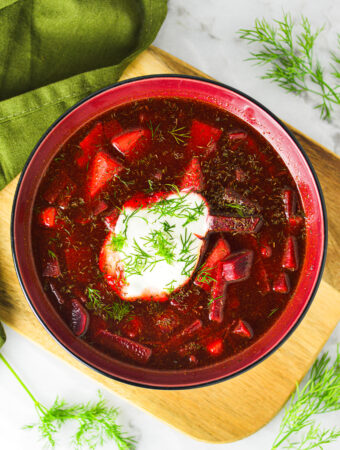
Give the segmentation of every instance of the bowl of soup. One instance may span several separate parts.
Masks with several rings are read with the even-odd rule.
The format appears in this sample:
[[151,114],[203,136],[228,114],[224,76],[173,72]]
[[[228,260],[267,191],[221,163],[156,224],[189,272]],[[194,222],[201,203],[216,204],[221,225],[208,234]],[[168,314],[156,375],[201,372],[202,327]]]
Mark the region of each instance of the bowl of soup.
[[23,291],[37,317],[57,341],[82,362],[108,376],[124,382],[145,387],[176,389],[207,385],[232,377],[254,366],[277,349],[296,327],[309,307],[321,278],[326,248],[326,213],[318,180],[303,150],[284,125],[267,109],[246,95],[222,84],[199,78],[166,75],[143,77],[121,82],[95,93],[74,106],[55,122],[36,145],[22,173],[15,196],[12,219],[12,243],[14,262]]

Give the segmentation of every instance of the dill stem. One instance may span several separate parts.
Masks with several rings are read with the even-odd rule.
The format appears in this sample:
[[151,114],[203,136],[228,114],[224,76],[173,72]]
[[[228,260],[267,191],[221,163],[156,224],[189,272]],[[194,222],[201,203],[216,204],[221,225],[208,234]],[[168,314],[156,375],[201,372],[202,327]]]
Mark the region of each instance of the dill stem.
[[45,408],[40,403],[33,395],[31,392],[10,364],[3,355],[3,354],[0,353],[0,358],[7,367],[11,372],[32,400],[37,408],[38,408],[42,413]]

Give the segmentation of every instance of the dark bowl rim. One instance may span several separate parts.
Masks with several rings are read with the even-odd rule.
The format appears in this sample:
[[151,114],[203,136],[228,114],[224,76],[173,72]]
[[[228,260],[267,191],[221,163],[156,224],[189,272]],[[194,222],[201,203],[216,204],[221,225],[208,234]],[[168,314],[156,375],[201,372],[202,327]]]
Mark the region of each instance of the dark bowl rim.
[[[130,78],[126,80],[116,82],[98,90],[82,99],[69,108],[50,125],[33,148],[22,170],[16,189],[13,201],[11,216],[10,236],[11,244],[12,256],[16,273],[25,297],[34,313],[39,321],[52,337],[69,353],[78,360],[88,367],[103,375],[120,382],[137,387],[159,390],[185,390],[206,387],[231,379],[249,370],[265,360],[281,347],[292,334],[301,322],[312,304],[321,281],[324,270],[327,252],[328,238],[328,226],[326,206],[323,194],[319,180],[310,160],[305,151],[297,139],[284,123],[273,113],[261,103],[243,92],[226,84],[199,76],[184,75],[178,74],[153,74]],[[315,181],[321,204],[323,217],[324,233],[324,242],[322,258],[319,273],[314,288],[306,305],[296,322],[292,327],[272,349],[255,361],[246,367],[234,373],[218,379],[193,385],[177,386],[159,386],[129,381],[105,372],[85,361],[60,341],[58,337],[52,333],[45,323],[33,304],[24,286],[19,269],[18,262],[15,250],[14,235],[14,229],[15,215],[17,200],[23,178],[31,160],[43,141],[59,122],[79,106],[95,96],[118,86],[146,79],[151,79],[154,78],[170,78],[189,79],[203,82],[213,84],[231,91],[249,100],[263,110],[278,123],[293,141],[305,159]]]

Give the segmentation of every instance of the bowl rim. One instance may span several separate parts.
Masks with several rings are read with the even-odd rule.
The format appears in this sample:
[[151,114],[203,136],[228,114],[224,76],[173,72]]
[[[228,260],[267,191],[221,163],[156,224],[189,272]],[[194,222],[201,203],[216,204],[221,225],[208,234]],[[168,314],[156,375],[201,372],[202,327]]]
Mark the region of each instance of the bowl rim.
[[[70,107],[49,126],[34,146],[21,172],[15,192],[12,206],[10,230],[11,250],[15,269],[20,285],[25,297],[38,320],[53,338],[69,353],[78,360],[95,371],[114,380],[133,386],[159,390],[183,390],[206,387],[231,379],[251,369],[262,362],[280,348],[292,334],[301,322],[310,308],[320,284],[324,270],[327,252],[328,236],[328,231],[327,212],[324,197],[319,180],[310,160],[304,149],[297,139],[284,123],[273,113],[261,103],[243,92],[224,83],[199,76],[175,74],[153,74],[131,78],[113,83],[88,95]],[[96,96],[118,86],[146,79],[163,79],[166,78],[173,78],[194,80],[210,84],[221,87],[237,94],[245,98],[267,113],[288,135],[292,140],[304,158],[315,182],[320,201],[321,210],[323,218],[324,238],[319,272],[313,289],[307,303],[294,324],[275,346],[257,359],[245,367],[235,372],[220,378],[196,384],[179,386],[152,385],[124,379],[106,372],[86,361],[76,354],[59,339],[47,326],[34,305],[24,285],[21,275],[17,256],[15,248],[14,229],[15,223],[15,215],[18,197],[22,182],[31,160],[44,140],[55,127],[70,113],[84,103]]]

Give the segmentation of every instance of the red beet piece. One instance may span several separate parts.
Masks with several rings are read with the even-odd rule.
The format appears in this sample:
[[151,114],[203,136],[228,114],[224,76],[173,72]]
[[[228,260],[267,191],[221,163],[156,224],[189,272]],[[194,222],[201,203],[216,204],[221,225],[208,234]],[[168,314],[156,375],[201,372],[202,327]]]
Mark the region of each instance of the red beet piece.
[[51,277],[55,278],[60,276],[61,272],[59,264],[58,259],[57,257],[50,257],[45,263],[45,265],[42,272],[42,276],[47,277]]
[[213,284],[211,293],[212,297],[211,301],[209,304],[209,319],[216,322],[221,323],[223,319],[224,313],[224,307],[226,295],[226,289],[227,283],[223,276],[223,262],[219,262],[217,267],[216,274],[216,280]]
[[[213,280],[216,280],[216,272],[218,263],[228,256],[230,253],[230,249],[229,245],[225,239],[219,238],[214,247],[207,258],[203,266],[202,270],[199,270],[198,275],[196,278],[194,283],[202,288],[207,291],[211,291]],[[202,271],[208,275],[210,279],[209,282],[202,282],[201,277]]]
[[72,195],[76,188],[76,186],[67,174],[66,171],[62,170],[56,174],[55,178],[51,181],[47,189],[43,195],[43,197],[48,203],[52,204],[56,204],[64,209],[68,204],[71,199]]
[[108,349],[112,349],[121,353],[135,361],[142,364],[146,364],[150,358],[152,353],[151,349],[139,343],[123,337],[112,333],[106,330],[100,330],[97,336],[97,338],[102,345]]
[[134,317],[134,318],[130,320],[124,325],[123,330],[124,334],[125,334],[130,338],[134,338],[140,334],[142,330],[143,326],[141,319],[138,317]]
[[101,122],[98,122],[91,130],[87,135],[80,143],[79,145],[81,149],[79,153],[75,159],[76,164],[81,168],[85,167],[89,162],[96,152],[102,148],[103,144],[103,126]]
[[229,283],[241,281],[246,280],[249,276],[252,265],[253,259],[253,250],[245,250],[231,255],[225,260],[223,261],[222,268],[222,278]]
[[239,193],[230,188],[226,188],[225,191],[223,198],[227,203],[232,204],[238,205],[242,207],[244,213],[246,213],[250,215],[257,211],[259,212],[261,208],[255,203],[243,196]]
[[198,158],[193,157],[190,162],[182,179],[180,187],[180,190],[193,191],[199,191],[203,190],[203,176],[201,171],[200,164]]
[[168,348],[173,347],[178,347],[179,345],[184,343],[191,339],[192,335],[193,335],[199,330],[202,328],[202,324],[201,320],[197,319],[185,328],[180,332],[172,337],[167,342],[167,346]]
[[296,213],[297,203],[296,195],[294,191],[290,189],[286,189],[282,192],[282,196],[285,214],[287,219],[288,219]]
[[54,295],[58,303],[61,305],[65,303],[65,299],[64,298],[57,287],[55,282],[53,280],[49,280],[51,281],[49,282],[51,291]]
[[295,234],[300,230],[302,226],[304,221],[303,217],[296,215],[289,217],[289,230],[290,232]]
[[87,311],[81,303],[76,299],[72,299],[71,302],[72,309],[71,310],[71,327],[74,334],[79,337],[85,334],[88,328],[89,322],[89,315]]
[[93,159],[91,165],[89,172],[88,183],[88,193],[92,199],[106,184],[110,180],[121,171],[122,165],[114,159],[107,154],[103,152],[98,152]]
[[260,249],[260,251],[261,255],[265,258],[270,258],[272,255],[272,248],[268,245],[262,245]]
[[100,201],[96,203],[93,210],[93,214],[94,216],[98,215],[107,209],[108,207],[107,203],[102,200],[100,200]]
[[253,270],[255,271],[255,275],[256,283],[258,286],[259,292],[263,295],[264,295],[268,294],[271,290],[271,288],[267,271],[262,260],[263,259],[259,259],[254,263]]
[[114,137],[119,135],[121,134],[123,130],[121,126],[117,120],[113,119],[103,124],[103,133],[106,140],[110,142]]
[[233,330],[232,331],[233,333],[246,338],[251,339],[253,336],[253,331],[251,327],[247,322],[240,319]]
[[251,233],[258,232],[262,225],[262,218],[254,216],[252,217],[243,217],[221,216],[217,216],[209,215],[207,220],[208,222],[209,231],[220,232],[243,233]]
[[220,338],[217,339],[211,342],[206,346],[207,350],[210,354],[214,356],[218,356],[222,354],[223,350],[223,340]]
[[161,332],[162,334],[165,333],[170,333],[176,329],[179,326],[180,322],[178,315],[173,311],[171,310],[167,310],[155,317],[155,324]]
[[151,130],[144,128],[139,129],[124,133],[112,139],[111,142],[112,146],[126,158],[126,159],[131,160],[135,157],[141,156],[146,147],[146,144],[150,141],[151,137]]
[[46,208],[40,212],[38,219],[39,224],[45,227],[50,228],[54,228],[56,224],[56,215],[57,211],[55,207],[48,207]]
[[230,141],[244,140],[249,135],[245,132],[243,131],[239,131],[237,132],[232,132],[228,134],[228,137]]
[[288,237],[285,244],[282,261],[282,265],[281,263],[282,268],[293,271],[296,271],[298,268],[298,256],[297,241],[295,237],[293,236],[288,236]]
[[274,282],[273,285],[273,291],[278,292],[276,293],[281,293],[285,294],[289,292],[290,290],[290,282],[288,274],[284,273],[281,273]]
[[193,120],[191,130],[191,137],[189,142],[188,147],[196,152],[203,153],[208,150],[208,152],[212,151],[215,147],[217,143],[220,138],[223,131],[221,129],[213,127],[205,123],[201,122],[197,120]]

